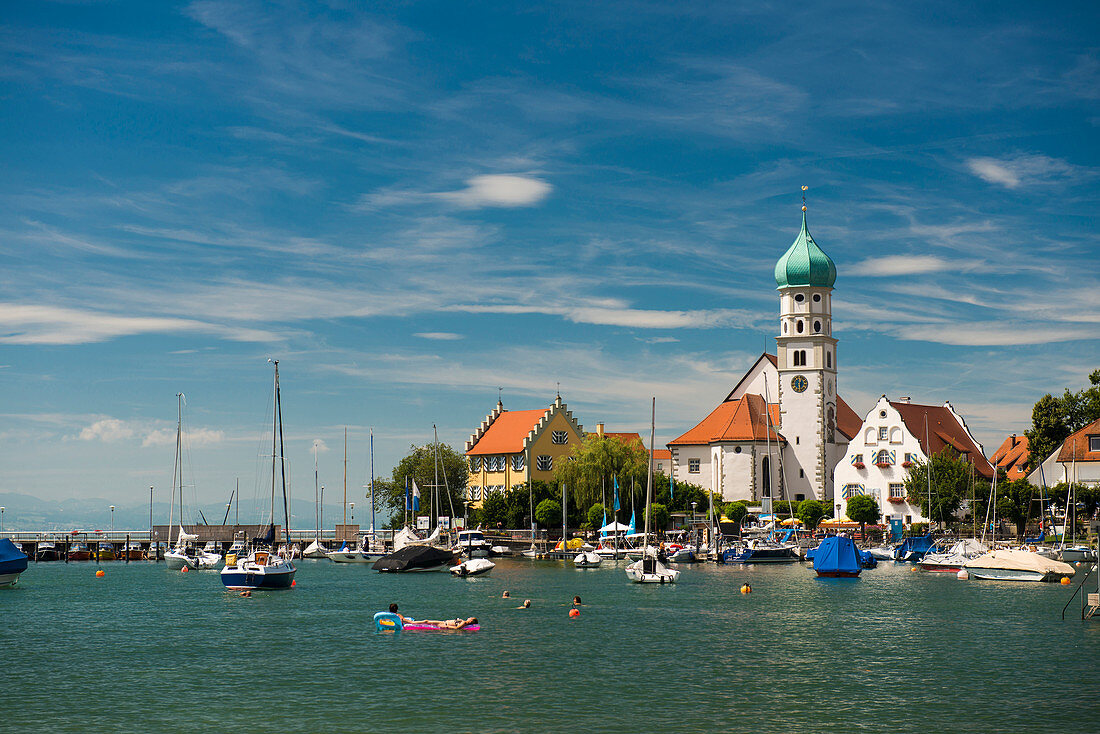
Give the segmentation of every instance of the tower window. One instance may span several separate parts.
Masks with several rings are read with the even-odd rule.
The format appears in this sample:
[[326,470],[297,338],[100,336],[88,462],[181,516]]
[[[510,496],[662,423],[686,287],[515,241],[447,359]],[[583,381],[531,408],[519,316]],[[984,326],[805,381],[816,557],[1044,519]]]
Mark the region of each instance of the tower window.
[[828,368],[831,368],[832,366],[831,352],[826,352],[826,364]]
[[788,330],[788,325],[785,321],[783,324],[783,333],[786,334]]
[[799,303],[803,302],[804,300],[804,295],[802,294],[797,294],[794,296],[794,300]]
[[799,476],[800,478],[804,478],[804,471],[803,469],[799,469]]
[[796,323],[796,331],[799,333],[803,333],[804,329],[804,325],[802,320],[798,320]]
[[817,320],[815,320],[814,325],[814,332],[816,333],[820,333],[821,331],[821,322]]
[[821,295],[819,294],[814,294],[813,297],[813,301],[818,304],[821,300]]

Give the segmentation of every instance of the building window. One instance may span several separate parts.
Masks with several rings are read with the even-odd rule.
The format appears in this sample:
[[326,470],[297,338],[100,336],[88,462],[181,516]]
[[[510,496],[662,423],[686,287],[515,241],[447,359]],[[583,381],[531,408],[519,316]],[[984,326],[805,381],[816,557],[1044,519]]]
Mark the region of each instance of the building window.
[[796,494],[795,500],[799,502],[806,500],[805,499],[805,495],[803,494]]
[[894,464],[895,455],[894,452],[883,449],[878,452],[875,457],[875,464],[880,467],[891,466]]
[[796,350],[793,354],[793,362],[794,366],[806,366],[806,354],[805,350]]
[[556,430],[552,432],[552,443],[560,445],[566,444],[568,440],[568,435],[567,431],[560,430]]
[[888,427],[879,427],[878,432],[878,439],[884,441],[888,439]]
[[656,470],[658,471],[662,471],[663,473],[663,463],[661,462],[657,462],[656,465]]
[[794,296],[794,300],[799,303],[802,303],[804,300],[804,295],[800,293]]
[[796,323],[796,331],[799,333],[803,333],[804,329],[804,325],[802,320],[798,320]]
[[866,494],[866,490],[863,484],[846,484],[843,490],[842,497],[846,500],[852,498],[852,497]]
[[910,463],[914,462],[914,455],[911,453],[905,453],[904,456],[904,462],[906,463]]
[[821,331],[821,322],[815,319],[814,324],[814,332],[816,333],[820,333]]
[[522,471],[524,468],[524,454],[517,454],[512,456],[512,467],[514,471]]
[[832,368],[832,361],[831,352],[827,351],[826,354],[826,364],[827,368]]
[[689,459],[688,464],[688,469],[689,473],[700,473],[701,460],[697,458]]
[[819,294],[814,294],[813,297],[813,301],[818,304],[821,300],[821,295]]
[[805,477],[803,469],[799,469],[799,476],[800,478],[804,478]]
[[539,471],[548,472],[553,470],[553,460],[551,456],[547,455],[539,455],[537,458],[537,468]]
[[788,330],[788,326],[787,322],[784,322],[783,325],[783,333],[786,334]]
[[742,451],[742,447],[740,446],[736,446],[734,449],[734,453],[737,454],[741,453]]
[[1100,451],[1100,436],[1089,436],[1089,452],[1096,452]]
[[481,470],[482,462],[481,458],[476,456],[470,458],[470,464],[472,472],[478,472]]
[[471,493],[470,497],[474,501],[479,501],[481,498],[481,488],[477,486],[470,487]]
[[894,499],[899,498],[906,498],[906,492],[903,483],[890,483],[889,486],[890,498]]
[[492,464],[488,468],[489,471],[500,472],[505,471],[506,465],[506,457],[502,455],[500,456],[490,457],[489,460]]

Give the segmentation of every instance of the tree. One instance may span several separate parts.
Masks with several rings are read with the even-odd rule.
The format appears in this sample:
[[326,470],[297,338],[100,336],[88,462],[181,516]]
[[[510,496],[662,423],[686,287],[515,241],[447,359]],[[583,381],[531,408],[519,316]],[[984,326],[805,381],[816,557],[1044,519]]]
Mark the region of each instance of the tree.
[[668,526],[670,519],[670,514],[666,506],[661,503],[654,502],[651,506],[650,525],[651,530],[657,532],[661,532]]
[[608,497],[612,497],[614,477],[618,477],[621,503],[623,491],[633,479],[644,487],[649,465],[649,454],[638,440],[628,444],[614,437],[588,434],[581,443],[575,445],[567,460],[555,462],[555,483],[563,484],[569,489],[571,506],[585,512],[593,504],[600,501],[605,490]]
[[1059,399],[1047,393],[1033,405],[1031,428],[1024,433],[1029,442],[1030,466],[1037,467],[1072,433],[1100,418],[1100,370],[1095,370],[1089,375],[1090,387],[1074,394],[1067,388]]
[[604,517],[605,509],[603,505],[597,502],[590,507],[587,512],[587,519],[589,524],[596,529],[603,527],[604,523]]
[[[708,512],[710,505],[709,494],[697,485],[679,481],[674,481],[672,490],[670,491],[669,477],[662,473],[654,473],[654,501],[664,504],[671,512],[682,511],[690,511],[692,503],[696,503],[696,511]],[[720,510],[717,501],[715,511]]]
[[488,527],[494,527],[499,523],[503,525],[509,525],[507,496],[504,492],[490,492],[485,495],[478,513],[478,521]]
[[[920,507],[922,514],[931,519],[943,522],[953,519],[963,500],[969,497],[972,473],[972,466],[969,462],[962,460],[953,448],[946,447],[938,453],[933,455],[929,462],[915,464],[909,468],[904,482],[908,501],[912,504]],[[929,507],[928,488],[928,469],[931,465],[931,507]]]
[[869,523],[875,524],[879,521],[881,514],[876,500],[871,495],[855,495],[847,501],[846,514],[852,521],[861,523],[861,536],[866,538],[865,526]]
[[[1032,503],[1036,487],[1023,478],[1007,482],[1002,471],[998,479],[996,508],[998,517],[1012,523],[1016,526],[1016,533],[1019,537],[1025,534],[1027,521],[1034,515],[1037,520],[1037,513],[1031,513]],[[983,510],[986,503],[982,502]]]
[[740,501],[736,501],[725,504],[722,511],[729,520],[739,525],[748,513],[748,508],[747,503]]
[[[431,496],[436,474],[436,450],[432,443],[422,446],[411,446],[410,451],[392,471],[392,479],[387,482],[376,481],[376,492],[391,515],[391,525],[395,527],[407,523],[412,517],[405,518],[406,479],[413,479],[421,490],[421,505],[419,514],[431,514]],[[438,447],[439,467],[439,514],[460,518],[464,511],[463,497],[468,477],[468,469],[464,455],[447,445],[440,443]]]
[[813,530],[826,512],[821,502],[811,499],[801,500],[796,509],[796,517],[802,521],[807,529]]
[[551,499],[543,499],[537,506],[535,510],[535,517],[537,522],[545,528],[549,528],[558,525],[562,520],[562,506],[557,500]]

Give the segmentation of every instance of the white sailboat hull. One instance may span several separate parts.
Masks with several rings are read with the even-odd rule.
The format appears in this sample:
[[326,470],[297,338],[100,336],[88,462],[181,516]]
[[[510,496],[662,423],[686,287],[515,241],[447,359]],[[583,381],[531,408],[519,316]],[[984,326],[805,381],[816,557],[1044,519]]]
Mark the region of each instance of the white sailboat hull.
[[630,564],[626,569],[626,575],[633,583],[667,584],[671,584],[676,582],[680,574],[679,570],[669,568],[659,562],[655,562],[652,569],[645,569],[645,559]]
[[599,566],[602,560],[601,556],[597,553],[593,551],[583,551],[576,555],[573,560],[574,564],[577,568],[595,568]]
[[387,554],[380,552],[370,552],[358,551],[334,551],[323,554],[335,563],[358,563],[362,564],[375,562]]

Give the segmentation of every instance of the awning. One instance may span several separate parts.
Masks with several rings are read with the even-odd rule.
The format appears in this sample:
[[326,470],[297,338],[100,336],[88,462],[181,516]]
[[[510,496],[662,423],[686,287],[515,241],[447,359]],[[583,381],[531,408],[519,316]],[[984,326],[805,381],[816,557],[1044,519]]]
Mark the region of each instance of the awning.
[[616,522],[612,522],[599,529],[600,532],[627,532],[631,529],[629,525]]

